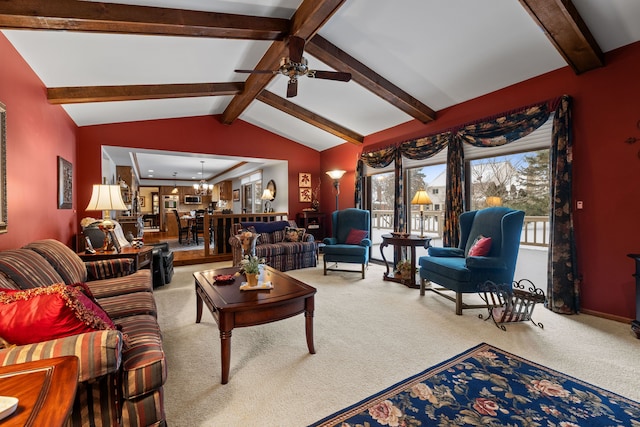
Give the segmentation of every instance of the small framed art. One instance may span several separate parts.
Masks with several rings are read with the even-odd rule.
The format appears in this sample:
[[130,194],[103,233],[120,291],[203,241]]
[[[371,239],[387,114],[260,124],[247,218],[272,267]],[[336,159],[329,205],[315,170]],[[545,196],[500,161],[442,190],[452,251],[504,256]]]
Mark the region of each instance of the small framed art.
[[311,174],[309,173],[299,173],[299,187],[304,188],[311,187]]
[[236,202],[240,201],[240,190],[238,189],[234,189],[232,192],[232,198],[234,202]]
[[72,209],[73,195],[73,190],[72,186],[73,180],[72,163],[59,156],[58,157],[58,209]]
[[299,202],[311,202],[312,200],[312,191],[310,187],[308,188],[299,188]]

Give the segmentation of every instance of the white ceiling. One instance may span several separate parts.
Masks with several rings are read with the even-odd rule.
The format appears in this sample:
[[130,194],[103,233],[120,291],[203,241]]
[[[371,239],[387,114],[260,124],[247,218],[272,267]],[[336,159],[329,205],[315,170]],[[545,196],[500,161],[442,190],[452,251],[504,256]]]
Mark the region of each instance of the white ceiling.
[[[320,35],[435,111],[463,102],[568,65],[518,1],[492,0],[347,0],[320,30]],[[4,33],[47,87],[221,82],[244,81],[248,75],[235,73],[234,69],[253,69],[272,42],[265,41],[89,33],[64,31],[3,30]],[[363,135],[369,135],[413,119],[353,81],[348,83],[304,78],[299,83],[298,97],[289,99],[304,108]],[[78,126],[165,118],[222,114],[232,96],[177,99],[66,104],[65,109]],[[603,52],[640,40],[640,0],[572,0]],[[320,151],[342,144],[343,140],[258,101],[254,102],[240,115],[240,119]],[[290,19],[300,4],[301,0],[246,0],[241,2],[214,0],[122,0],[115,3],[263,16]],[[285,97],[287,78],[278,74],[266,88],[279,96]],[[305,53],[311,68],[326,70],[331,68]],[[170,177],[178,165],[161,172]],[[205,175],[212,176],[217,172],[209,169]]]

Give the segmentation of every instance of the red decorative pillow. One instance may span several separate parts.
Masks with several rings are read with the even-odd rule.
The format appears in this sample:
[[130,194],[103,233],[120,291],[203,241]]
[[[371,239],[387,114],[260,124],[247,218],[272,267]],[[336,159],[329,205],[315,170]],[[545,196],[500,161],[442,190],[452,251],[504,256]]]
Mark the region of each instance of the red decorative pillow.
[[491,237],[478,236],[478,237],[469,251],[468,256],[486,256],[489,252],[491,248],[492,241]]
[[362,240],[368,237],[368,230],[351,229],[346,239],[345,243],[347,244],[351,244],[356,245],[360,244]]
[[55,284],[50,286],[21,290],[0,289],[0,335],[9,343],[20,345],[34,343],[64,337],[97,330],[116,329],[114,324],[106,313],[75,287],[62,284]]

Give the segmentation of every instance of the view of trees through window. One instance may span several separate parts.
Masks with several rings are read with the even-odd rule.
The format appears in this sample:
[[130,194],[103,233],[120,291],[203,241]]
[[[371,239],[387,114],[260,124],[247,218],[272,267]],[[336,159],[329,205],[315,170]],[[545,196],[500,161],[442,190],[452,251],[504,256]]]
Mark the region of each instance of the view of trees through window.
[[549,177],[549,150],[545,149],[532,152],[483,159],[470,162],[471,186],[471,210],[481,209],[488,206],[501,205],[525,211],[529,216],[548,215],[549,207],[550,182]]

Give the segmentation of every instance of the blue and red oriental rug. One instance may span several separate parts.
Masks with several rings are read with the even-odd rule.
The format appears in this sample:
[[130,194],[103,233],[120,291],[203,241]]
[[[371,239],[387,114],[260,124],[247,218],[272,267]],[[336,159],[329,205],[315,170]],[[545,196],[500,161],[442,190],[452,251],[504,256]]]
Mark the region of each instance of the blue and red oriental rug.
[[640,427],[640,404],[629,399],[483,343],[399,383],[356,404],[314,423],[312,427],[340,426],[345,427],[372,427],[376,426],[405,427],[430,426],[446,427],[463,426],[509,426],[542,427],[623,426]]

